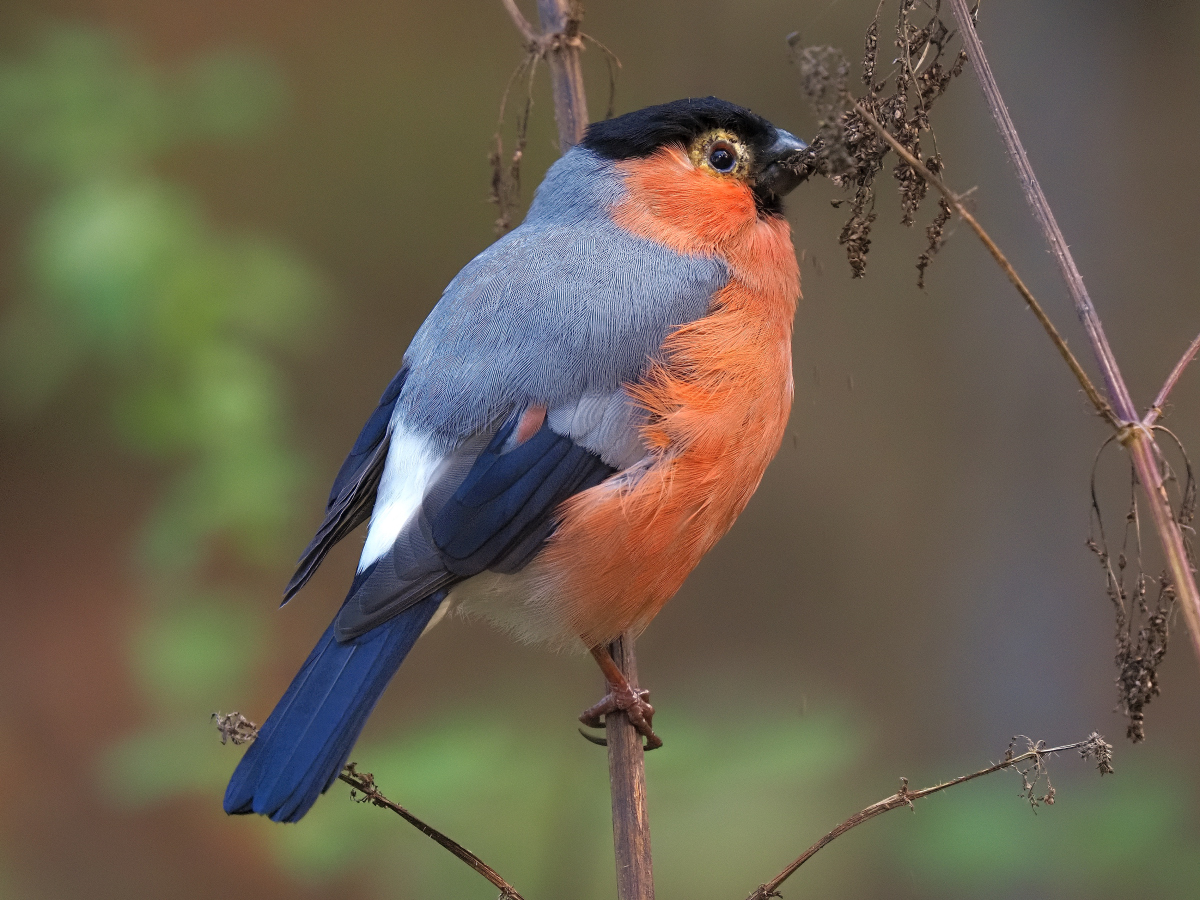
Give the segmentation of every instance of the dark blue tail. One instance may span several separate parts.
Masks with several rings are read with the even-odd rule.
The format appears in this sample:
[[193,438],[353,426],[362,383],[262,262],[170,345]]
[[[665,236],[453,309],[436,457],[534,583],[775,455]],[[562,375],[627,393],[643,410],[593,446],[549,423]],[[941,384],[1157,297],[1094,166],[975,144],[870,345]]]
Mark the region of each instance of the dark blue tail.
[[298,821],[341,772],[370,713],[391,678],[447,594],[441,590],[357,638],[341,644],[335,639],[333,623],[325,632],[235,770],[225,794],[224,809],[229,814],[259,813],[277,821]]

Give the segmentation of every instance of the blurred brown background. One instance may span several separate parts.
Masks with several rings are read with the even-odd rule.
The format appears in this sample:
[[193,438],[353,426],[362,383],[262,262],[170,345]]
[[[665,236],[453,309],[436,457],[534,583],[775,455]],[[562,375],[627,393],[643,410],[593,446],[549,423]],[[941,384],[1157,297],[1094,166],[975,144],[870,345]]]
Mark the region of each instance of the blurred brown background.
[[[8,0],[0,9],[0,276],[6,404],[0,427],[0,898],[258,897],[489,898],[496,892],[414,830],[333,790],[298,827],[223,816],[220,792],[241,751],[220,745],[207,716],[234,708],[261,722],[340,601],[359,547],[347,539],[296,603],[274,611],[292,562],[318,521],[328,483],[415,330],[454,273],[493,239],[487,158],[503,85],[521,57],[517,38],[499,3],[80,0]],[[830,846],[784,888],[788,896],[935,898],[1195,897],[1200,878],[1198,667],[1180,630],[1161,671],[1163,694],[1148,708],[1146,743],[1131,747],[1114,707],[1113,616],[1088,539],[1089,467],[1106,433],[1010,286],[967,231],[957,225],[919,292],[914,267],[924,235],[898,228],[899,204],[883,190],[866,279],[852,280],[836,239],[843,217],[828,183],[800,188],[788,203],[805,284],[795,340],[796,401],[789,436],[748,511],[639,642],[642,682],[652,688],[666,747],[646,761],[660,898],[743,897],[843,817],[893,791],[901,774],[921,786],[998,760],[1014,733],[1063,744],[1099,730],[1116,745],[1116,775],[1103,779],[1070,755],[1050,764],[1058,802],[1031,814],[1013,774],[999,774],[872,823]],[[979,28],[997,77],[1137,398],[1146,403],[1200,326],[1197,169],[1200,8],[1191,3],[983,2]],[[577,736],[574,718],[601,686],[591,661],[515,645],[482,624],[450,620],[419,644],[382,702],[353,757],[394,797],[480,854],[531,899],[614,896],[604,754]],[[592,0],[583,26],[622,58],[617,111],[710,92],[748,106],[803,137],[816,129],[783,39],[840,46],[855,60],[876,4],[869,0],[664,3]],[[1087,348],[968,70],[934,112],[950,183],[973,192],[977,211],[1082,356]],[[551,103],[542,77],[525,165],[525,199],[556,154]],[[1200,446],[1200,369],[1179,385],[1166,422],[1195,453]],[[1100,468],[1110,525],[1119,534],[1127,474],[1115,454]],[[593,117],[604,112],[604,59],[592,48],[585,59]],[[116,272],[101,300],[96,272]]]

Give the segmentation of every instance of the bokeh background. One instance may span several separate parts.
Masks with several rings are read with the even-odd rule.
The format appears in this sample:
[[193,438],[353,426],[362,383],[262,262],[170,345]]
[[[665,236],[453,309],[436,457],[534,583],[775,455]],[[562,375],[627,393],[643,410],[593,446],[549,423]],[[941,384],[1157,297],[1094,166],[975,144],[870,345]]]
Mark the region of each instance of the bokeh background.
[[[340,784],[297,827],[223,816],[220,795],[241,750],[220,744],[209,714],[234,708],[261,722],[341,600],[360,539],[347,539],[295,603],[275,609],[292,562],[318,522],[327,485],[418,325],[455,272],[493,239],[487,158],[502,92],[522,50],[498,2],[250,0],[5,0],[0,15],[0,898],[493,898],[492,888],[390,814],[353,804]],[[788,896],[927,898],[1194,898],[1200,879],[1199,669],[1180,632],[1161,671],[1163,693],[1148,709],[1146,743],[1131,747],[1114,707],[1113,616],[1088,539],[1089,471],[1105,432],[1015,293],[964,228],[955,228],[919,292],[914,267],[924,235],[898,227],[899,204],[884,191],[866,278],[852,281],[836,238],[843,218],[832,185],[802,187],[788,205],[805,282],[795,341],[796,402],[789,434],[751,507],[639,642],[642,682],[652,687],[666,747],[646,761],[660,898],[742,898],[840,819],[893,791],[900,775],[928,784],[998,760],[1014,733],[1063,744],[1099,730],[1116,745],[1116,774],[1105,778],[1069,755],[1051,763],[1058,802],[1032,813],[1013,774],[1000,774],[868,824],[827,848],[784,888]],[[1137,397],[1147,402],[1200,325],[1197,175],[1200,7],[1187,2],[983,2],[981,32],[1005,95]],[[353,756],[393,797],[479,853],[531,899],[614,896],[605,754],[578,737],[574,718],[601,688],[591,660],[519,646],[481,624],[450,620],[423,639],[382,701]],[[710,92],[749,106],[803,136],[816,128],[786,55],[785,35],[859,54],[873,0],[593,1],[584,26],[623,60],[617,111]],[[934,112],[950,181],[963,190],[1081,354],[1087,349],[968,70]],[[545,78],[537,88],[522,199],[557,153]],[[1167,421],[1189,447],[1200,448],[1200,369],[1183,378]],[[1112,525],[1119,526],[1129,475],[1115,454],[1100,469]],[[594,117],[605,109],[605,63],[593,47],[585,59]]]

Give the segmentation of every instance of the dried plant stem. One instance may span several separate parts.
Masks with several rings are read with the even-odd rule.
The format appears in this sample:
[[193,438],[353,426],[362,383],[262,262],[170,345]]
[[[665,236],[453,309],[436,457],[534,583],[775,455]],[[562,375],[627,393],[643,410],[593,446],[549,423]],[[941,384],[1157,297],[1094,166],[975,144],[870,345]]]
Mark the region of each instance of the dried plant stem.
[[[388,799],[377,789],[372,773],[358,773],[355,762],[349,762],[337,777],[364,795],[362,802],[368,802],[378,807],[389,809],[397,814],[469,866],[501,891],[501,900],[524,900],[519,893],[494,870],[474,854],[441,832],[430,826],[398,804]],[[258,725],[235,710],[228,714],[214,713],[212,717],[221,736],[222,745],[229,741],[236,745],[247,744],[257,739],[259,731]],[[351,799],[356,799],[352,790]]]
[[[976,31],[965,0],[948,0],[957,22],[967,54],[974,68],[987,103],[999,127],[1003,141],[1016,168],[1027,201],[1059,266],[1102,373],[1108,399],[1120,422],[1117,433],[1129,453],[1139,480],[1147,494],[1153,523],[1161,544],[1198,660],[1200,656],[1200,595],[1183,535],[1169,501],[1158,460],[1161,456],[1151,430],[1144,426],[1120,371],[1094,306],[1033,170],[1005,105]],[[1176,369],[1182,370],[1187,355]]]
[[588,123],[587,101],[583,82],[580,55],[583,45],[579,30],[582,12],[577,0],[538,0],[538,10],[543,32],[549,42],[546,55],[551,69],[556,121],[560,138],[560,149],[565,152],[581,140]]
[[958,214],[974,231],[1024,299],[1081,385],[1086,395],[1100,414],[1115,428],[1122,427],[1110,406],[1103,398],[1048,316],[998,246],[961,201],[940,177],[931,172],[887,131],[881,123],[861,104],[850,98],[857,113],[864,118],[905,162],[941,193]]
[[537,45],[541,36],[520,10],[514,0],[500,0],[527,43],[531,45]]
[[[654,896],[644,762],[641,737],[624,712],[605,716],[613,815],[614,844],[619,900],[653,900]],[[501,0],[532,52],[544,53],[549,60],[561,150],[565,152],[581,140],[588,123],[588,114],[579,56],[582,47],[581,10],[576,0],[537,0],[543,34],[537,34],[512,0]],[[630,684],[637,686],[637,670],[632,635],[627,635],[610,644],[610,653]]]
[[1118,414],[1126,421],[1133,421],[1135,408],[1101,324],[1069,249],[1032,168],[1011,118],[1003,101],[964,0],[950,0],[950,5],[959,27],[965,49],[976,72],[988,106],[997,122],[1003,140],[1020,179],[1025,196],[1067,283],[1080,320],[1086,331],[1104,380],[1108,394]]
[[444,834],[430,826],[398,804],[393,802],[380,793],[370,773],[357,773],[354,762],[350,762],[339,775],[339,779],[363,794],[363,801],[394,812],[469,866],[501,891],[501,900],[524,900],[521,895],[494,870],[473,853]]
[[[841,823],[821,838],[769,882],[760,886],[748,896],[746,900],[765,900],[779,896],[778,887],[800,867],[821,849],[851,829],[886,812],[902,807],[912,807],[914,802],[930,795],[1007,768],[1014,768],[1031,761],[1039,763],[1043,757],[1069,750],[1081,750],[1084,756],[1095,756],[1101,773],[1112,772],[1109,762],[1110,747],[1097,735],[1093,734],[1086,740],[1054,748],[1046,748],[1032,744],[1027,752],[1014,756],[1010,752],[1001,762],[978,771],[931,787],[914,791],[908,789],[907,779],[901,778],[901,788],[897,793],[862,810]],[[1026,791],[1032,802],[1032,789],[1027,780]]]
[[1200,349],[1200,335],[1197,335],[1183,356],[1176,365],[1164,383],[1149,411],[1144,418],[1142,424],[1148,428],[1153,426],[1161,415],[1166,402],[1170,394],[1185,368],[1193,361]]
[[577,0],[538,0],[538,10],[542,31],[538,32],[517,7],[515,0],[500,0],[524,39],[531,54],[547,60],[551,71],[556,121],[560,139],[560,149],[564,152],[581,140],[588,123],[587,101],[583,82],[580,56],[584,38],[579,28],[582,18],[582,10]]

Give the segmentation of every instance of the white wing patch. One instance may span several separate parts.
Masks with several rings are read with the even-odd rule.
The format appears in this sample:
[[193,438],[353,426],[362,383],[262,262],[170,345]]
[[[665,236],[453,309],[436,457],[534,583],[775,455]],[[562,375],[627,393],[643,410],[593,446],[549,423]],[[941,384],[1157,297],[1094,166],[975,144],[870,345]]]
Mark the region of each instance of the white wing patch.
[[360,572],[384,555],[393,545],[401,531],[419,509],[434,474],[443,460],[443,455],[430,440],[418,432],[406,430],[403,425],[396,424],[392,433],[387,457],[379,485],[367,536],[358,567]]

